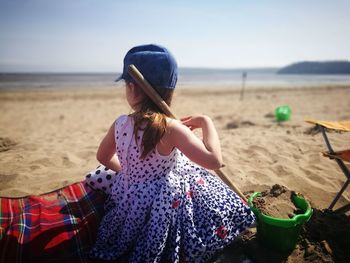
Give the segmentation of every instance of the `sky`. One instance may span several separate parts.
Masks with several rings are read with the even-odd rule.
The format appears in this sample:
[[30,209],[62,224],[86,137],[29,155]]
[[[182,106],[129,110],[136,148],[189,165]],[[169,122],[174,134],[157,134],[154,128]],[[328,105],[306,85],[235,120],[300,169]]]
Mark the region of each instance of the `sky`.
[[129,49],[136,45],[153,43],[165,46],[173,53],[180,67],[225,68],[275,67],[280,67],[294,62],[305,61],[350,60],[350,1],[346,0],[226,0],[201,0],[178,0],[174,1],[158,0],[37,0],[0,0],[0,72],[114,72],[122,70],[123,57]]

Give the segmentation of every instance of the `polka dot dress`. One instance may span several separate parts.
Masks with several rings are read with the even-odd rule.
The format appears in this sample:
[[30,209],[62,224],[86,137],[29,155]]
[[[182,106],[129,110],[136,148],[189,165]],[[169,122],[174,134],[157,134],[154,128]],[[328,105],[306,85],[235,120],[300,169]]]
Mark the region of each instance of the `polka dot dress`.
[[105,206],[106,213],[100,224],[96,242],[90,253],[90,257],[106,260],[118,260],[122,262],[204,262],[208,260],[217,252],[229,244],[255,221],[255,217],[247,205],[231,190],[216,177],[203,168],[193,163],[176,148],[167,156],[161,156],[155,148],[145,159],[140,159],[141,152],[140,145],[143,132],[138,132],[136,141],[133,132],[133,118],[123,115],[116,120],[115,135],[117,147],[117,153],[122,169],[117,173],[101,166],[89,174],[87,180],[90,186],[104,191],[109,194]]

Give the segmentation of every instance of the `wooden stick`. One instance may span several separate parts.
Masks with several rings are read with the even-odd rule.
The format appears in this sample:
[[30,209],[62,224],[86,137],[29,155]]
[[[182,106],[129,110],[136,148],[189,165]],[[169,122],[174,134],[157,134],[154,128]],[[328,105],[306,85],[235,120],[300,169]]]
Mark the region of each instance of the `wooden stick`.
[[[152,87],[139,71],[134,65],[129,65],[128,70],[128,72],[132,77],[135,81],[151,99],[162,110],[166,115],[175,119],[177,119],[175,115],[171,110],[169,106],[166,103],[160,96]],[[214,170],[216,174],[220,177],[223,182],[227,185],[235,192],[247,203],[247,199],[244,195],[224,173],[219,169],[216,170]]]

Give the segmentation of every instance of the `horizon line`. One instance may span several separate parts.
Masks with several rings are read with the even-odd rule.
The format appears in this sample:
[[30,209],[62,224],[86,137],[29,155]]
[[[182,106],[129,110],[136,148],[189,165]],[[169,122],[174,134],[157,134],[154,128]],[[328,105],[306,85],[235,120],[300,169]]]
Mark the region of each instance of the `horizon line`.
[[[121,72],[119,71],[88,71],[90,70],[84,71],[62,71],[58,70],[42,71],[37,70],[39,71],[34,70],[36,71],[0,71],[0,74],[121,74]],[[233,68],[215,67],[191,67],[185,66],[187,67],[178,67],[179,71],[184,70],[195,70],[214,71],[218,71],[216,70],[225,71],[234,71],[253,70],[273,70],[281,68],[281,67],[274,66],[260,67],[237,67]]]
[[[350,61],[346,59],[340,60],[303,60],[296,62],[292,62],[286,65],[282,66],[263,66],[229,67],[217,67],[203,66],[205,67],[197,66],[186,66],[178,67],[179,70],[195,70],[214,71],[218,70],[223,71],[238,71],[261,70],[277,70],[294,64],[308,62],[324,63],[331,62],[350,62]],[[46,71],[38,70],[8,70],[4,71],[0,70],[0,74],[121,74],[121,71],[112,71],[108,70],[104,71],[100,70],[74,70],[70,71],[56,70],[50,70]]]

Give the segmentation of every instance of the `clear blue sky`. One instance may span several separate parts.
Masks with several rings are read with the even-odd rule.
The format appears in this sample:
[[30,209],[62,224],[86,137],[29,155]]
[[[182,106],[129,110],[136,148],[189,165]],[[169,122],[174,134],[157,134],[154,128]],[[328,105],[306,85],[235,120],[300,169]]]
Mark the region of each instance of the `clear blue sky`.
[[281,66],[301,60],[350,60],[350,0],[278,0],[274,1],[254,0],[201,1],[178,0],[174,1],[158,0],[139,1],[133,0],[0,0],[0,71],[59,71],[63,72],[102,71],[114,72],[122,70],[122,60],[125,54],[132,46],[148,43],[157,43],[168,47],[176,57],[179,66],[186,67],[234,68],[249,67]]

